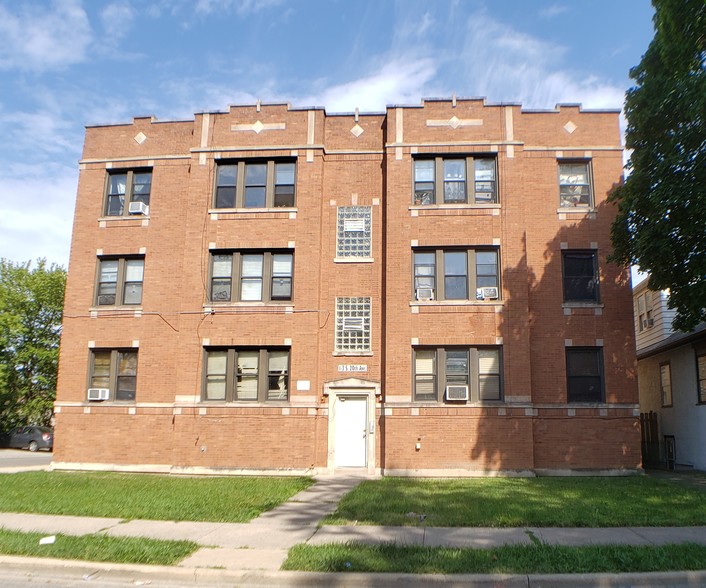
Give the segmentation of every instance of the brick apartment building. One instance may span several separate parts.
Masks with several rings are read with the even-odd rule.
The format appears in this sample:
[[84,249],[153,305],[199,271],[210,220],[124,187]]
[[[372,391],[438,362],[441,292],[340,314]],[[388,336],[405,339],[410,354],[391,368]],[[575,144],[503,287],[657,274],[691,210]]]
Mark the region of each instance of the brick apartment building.
[[317,473],[347,469],[397,475],[462,475],[634,470],[641,465],[630,276],[607,261],[614,208],[605,200],[623,173],[617,111],[584,111],[572,104],[541,112],[456,98],[424,101],[418,106],[391,106],[381,114],[328,114],[322,109],[256,104],[171,123],[136,117],[130,124],[88,127],[80,172],[62,340],[56,411],[55,467],[193,473]]

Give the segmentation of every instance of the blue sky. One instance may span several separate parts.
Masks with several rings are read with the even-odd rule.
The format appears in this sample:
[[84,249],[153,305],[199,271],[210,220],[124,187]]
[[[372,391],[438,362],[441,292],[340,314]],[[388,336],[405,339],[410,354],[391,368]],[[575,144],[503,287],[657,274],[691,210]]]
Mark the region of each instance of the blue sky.
[[552,108],[559,102],[581,103],[587,108],[620,108],[629,83],[628,70],[639,62],[652,37],[652,5],[647,0],[424,0],[0,0],[0,256],[19,262],[42,257],[67,266],[77,177],[85,124],[130,122],[135,115],[153,115],[162,120],[193,118],[193,112],[226,110],[229,104],[252,104],[257,100],[326,107],[328,112],[382,112],[387,104],[419,104],[422,97],[486,97],[489,102],[518,102],[527,108]]

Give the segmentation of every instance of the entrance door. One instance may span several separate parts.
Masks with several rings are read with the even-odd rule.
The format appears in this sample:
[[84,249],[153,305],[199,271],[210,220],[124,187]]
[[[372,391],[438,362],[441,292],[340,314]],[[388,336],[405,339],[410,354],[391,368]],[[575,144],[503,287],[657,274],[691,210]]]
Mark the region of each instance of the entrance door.
[[367,463],[367,453],[366,449],[367,443],[367,397],[338,396],[336,401],[335,428],[336,441],[335,446],[335,467],[365,467]]

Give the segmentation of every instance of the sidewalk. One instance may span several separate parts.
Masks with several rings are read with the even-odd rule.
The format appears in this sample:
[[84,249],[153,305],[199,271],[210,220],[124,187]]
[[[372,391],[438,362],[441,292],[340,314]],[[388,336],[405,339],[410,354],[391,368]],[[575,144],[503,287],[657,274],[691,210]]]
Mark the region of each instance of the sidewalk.
[[[181,573],[188,582],[209,583],[213,571],[222,570],[231,575],[234,582],[244,586],[251,580],[257,585],[410,585],[410,574],[365,574],[387,578],[384,583],[353,582],[352,574],[338,575],[324,574],[316,575],[278,571],[292,546],[301,543],[316,545],[354,541],[368,544],[387,543],[410,545],[487,548],[509,544],[530,545],[537,542],[571,546],[604,544],[647,545],[687,542],[706,544],[706,527],[556,528],[454,528],[422,527],[316,526],[324,516],[334,511],[340,498],[363,480],[352,477],[319,477],[316,484],[294,496],[287,502],[248,523],[214,523],[155,521],[7,513],[0,513],[0,527],[51,534],[83,535],[97,533],[108,535],[192,540],[203,546],[175,568],[158,568],[176,575],[171,585],[180,585],[175,579]],[[636,574],[648,577],[648,583],[620,583],[621,586],[678,585],[689,576],[684,586],[706,585],[706,571],[676,577],[672,574]],[[63,570],[73,565],[98,569],[103,576],[110,570],[139,570],[143,574],[157,571],[154,567],[50,561]],[[532,585],[528,576],[497,577],[483,576],[483,581],[498,586]],[[0,557],[0,566],[3,570],[20,569],[26,558]],[[423,585],[434,584],[448,576],[426,576]],[[33,559],[32,568],[40,569],[52,563]],[[580,576],[571,576],[571,585],[594,585],[577,583]],[[551,583],[542,575],[541,586],[560,585]],[[463,576],[464,586],[485,584],[469,583],[470,577]],[[662,577],[670,579],[667,585],[658,580]],[[315,579],[329,576],[326,582]],[[601,585],[611,586],[604,578]],[[614,579],[621,575],[603,575]],[[462,578],[454,577],[452,584]],[[589,575],[595,580],[600,575]],[[331,576],[339,578],[334,583]]]

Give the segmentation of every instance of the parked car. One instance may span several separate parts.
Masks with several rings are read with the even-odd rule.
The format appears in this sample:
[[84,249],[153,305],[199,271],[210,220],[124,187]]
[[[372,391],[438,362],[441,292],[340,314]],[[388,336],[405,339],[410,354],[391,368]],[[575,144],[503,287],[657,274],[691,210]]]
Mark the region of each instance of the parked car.
[[48,449],[50,452],[53,448],[54,430],[48,427],[30,425],[18,427],[3,435],[2,443],[2,447],[26,449],[27,447],[30,451],[34,452],[40,449]]

